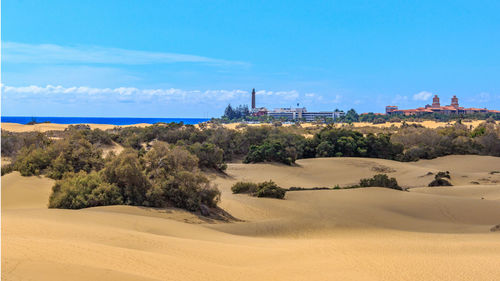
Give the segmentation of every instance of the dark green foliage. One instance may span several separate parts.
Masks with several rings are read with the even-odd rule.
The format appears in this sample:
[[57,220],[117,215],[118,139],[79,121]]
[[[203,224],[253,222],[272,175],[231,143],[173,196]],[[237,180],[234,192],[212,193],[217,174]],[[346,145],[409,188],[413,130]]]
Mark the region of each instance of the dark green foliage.
[[231,188],[232,192],[236,194],[237,193],[254,193],[257,189],[257,184],[250,182],[236,182]]
[[388,134],[381,134],[375,135],[371,133],[365,136],[359,132],[350,130],[327,127],[318,133],[311,142],[313,144],[318,143],[315,150],[316,152],[316,157],[333,157],[337,156],[350,157],[370,157],[377,158],[394,159],[403,152],[403,145],[392,143]]
[[102,171],[103,179],[110,183],[115,185],[118,187],[123,198],[123,202],[128,205],[144,205],[146,198],[146,193],[150,185],[148,180],[143,172],[143,168],[140,162],[136,151],[129,149],[130,150],[125,150],[119,155],[112,158],[106,165]]
[[435,175],[435,179],[427,186],[452,186],[452,185],[449,181],[451,178],[449,171],[444,172],[440,171]]
[[26,148],[30,147],[39,148],[45,148],[52,142],[45,134],[38,132],[15,133],[2,130],[1,133],[1,155],[4,157],[15,157],[20,150],[24,147]]
[[280,187],[275,183],[271,180],[257,184],[250,182],[238,182],[233,185],[231,189],[233,193],[244,193],[249,194],[256,197],[265,197],[272,198],[283,199],[287,190]]
[[435,176],[435,179],[442,178],[446,178],[451,179],[451,177],[449,171],[443,172],[442,171],[438,172]]
[[300,191],[317,190],[325,190],[340,189],[340,186],[335,186],[334,188],[326,187],[314,187],[310,188],[298,187],[291,187],[287,190],[290,191]]
[[284,145],[279,141],[267,141],[261,145],[251,145],[250,150],[244,160],[245,163],[268,162],[278,162],[290,165],[295,162],[297,155],[296,150],[292,147],[288,147]]
[[348,123],[357,122],[359,121],[359,116],[355,110],[354,109],[350,109],[345,115],[343,122],[344,121]]
[[98,171],[104,167],[104,161],[102,157],[102,151],[98,149],[87,140],[83,138],[79,138],[78,136],[71,136],[71,137],[55,143],[47,149],[47,152],[50,156],[51,160],[47,175],[54,179],[61,179],[65,173],[70,172],[78,173],[80,171],[84,171],[88,173],[93,170]]
[[121,204],[123,203],[119,190],[115,185],[105,182],[99,174],[94,172],[88,174],[82,171],[80,173],[74,174],[69,174],[63,179],[56,182],[52,189],[52,193],[49,198],[49,208],[82,209],[80,208]]
[[224,157],[224,151],[215,145],[211,143],[196,143],[189,146],[188,149],[192,154],[196,155],[199,161],[198,163],[200,168],[207,168],[214,169],[220,171],[226,170],[227,166],[224,162],[223,155]]
[[0,168],[1,174],[2,177],[4,175],[10,173],[15,170],[14,169],[13,165],[9,164],[10,165],[4,165]]
[[167,180],[155,183],[154,187],[148,195],[149,205],[156,207],[174,206],[192,211],[198,211],[204,205],[211,207],[215,207],[220,198],[220,193],[214,186],[210,185],[209,181],[203,174],[186,171],[178,171],[171,175]]
[[253,194],[253,196],[260,197],[264,197],[282,199],[284,198],[286,191],[286,190],[278,186],[277,184],[270,180],[270,181],[263,182],[258,184],[257,189]]
[[429,184],[428,186],[430,187],[437,186],[452,186],[452,184],[447,180],[443,178],[439,178],[434,180],[430,183]]
[[378,174],[370,178],[365,178],[360,180],[359,186],[362,187],[385,187],[398,190],[403,190],[398,184],[396,179],[394,178],[390,178],[385,174]]
[[144,159],[140,158],[137,151],[130,149],[126,149],[119,156],[114,156],[106,162],[105,167],[98,173],[93,171],[88,174],[83,171],[77,173],[65,172],[63,179],[57,182],[53,189],[49,204],[50,207],[75,209],[87,207],[116,204],[137,205],[157,207],[163,207],[172,206],[181,208],[191,211],[199,211],[203,210],[205,214],[209,214],[209,208],[215,208],[220,198],[220,192],[215,186],[211,185],[208,179],[197,170],[198,162],[197,158],[181,147],[172,147],[164,143],[156,143],[150,151],[145,154]]
[[229,104],[226,108],[224,112],[224,116],[222,118],[227,120],[231,120],[231,121],[235,120],[246,119],[244,118],[250,115],[250,113],[247,105],[241,105],[236,108],[234,108]]
[[22,176],[40,175],[43,171],[49,167],[52,158],[47,150],[42,148],[36,148],[32,145],[30,148],[24,147],[20,150],[13,165],[13,168],[21,173]]
[[173,206],[186,209],[192,211],[197,211],[201,209],[203,205],[210,207],[215,207],[220,198],[220,193],[215,186],[211,185],[208,179],[197,170],[198,164],[198,159],[186,150],[179,147],[170,147],[164,143],[156,143],[150,151],[145,156],[146,173],[153,187],[147,192],[147,205],[156,207]]

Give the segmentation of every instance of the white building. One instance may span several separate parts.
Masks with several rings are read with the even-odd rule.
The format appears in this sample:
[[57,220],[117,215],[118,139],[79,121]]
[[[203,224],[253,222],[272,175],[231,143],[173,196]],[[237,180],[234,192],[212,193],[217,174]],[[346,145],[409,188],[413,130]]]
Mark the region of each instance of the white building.
[[343,111],[321,112],[307,112],[306,107],[300,108],[278,108],[268,112],[268,116],[270,116],[276,119],[295,120],[303,120],[308,122],[329,118],[333,120],[345,115]]

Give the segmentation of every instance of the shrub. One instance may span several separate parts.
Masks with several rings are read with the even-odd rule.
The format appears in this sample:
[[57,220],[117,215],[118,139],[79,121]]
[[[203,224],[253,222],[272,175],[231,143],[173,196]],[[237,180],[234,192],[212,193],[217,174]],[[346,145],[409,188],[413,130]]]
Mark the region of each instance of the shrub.
[[14,169],[12,164],[8,164],[10,165],[5,165],[1,166],[0,170],[1,172],[1,176],[5,175],[6,174],[10,173],[15,170]]
[[386,120],[382,118],[378,118],[374,119],[372,123],[375,124],[382,124],[386,123]]
[[163,207],[171,205],[180,208],[186,209],[192,211],[199,211],[202,207],[203,204],[214,208],[220,199],[220,192],[215,188],[217,187],[211,185],[206,177],[200,173],[195,173],[187,171],[180,171],[171,175],[167,180],[156,183],[153,189],[148,194],[148,205],[156,207]]
[[286,190],[280,187],[275,183],[271,180],[269,181],[263,182],[258,184],[257,189],[253,194],[253,196],[260,197],[267,197],[272,198],[283,199],[285,195],[286,191]]
[[361,187],[385,187],[393,189],[402,190],[403,190],[398,184],[396,179],[394,178],[390,178],[385,174],[378,174],[370,178],[361,179],[359,185]]
[[451,178],[449,171],[443,172],[442,171],[438,172],[435,176],[435,179],[444,178],[452,179]]
[[440,171],[435,175],[435,179],[427,186],[452,186],[452,184],[446,179],[451,179],[451,177],[449,171],[444,172]]
[[261,145],[251,145],[250,150],[244,159],[244,163],[252,163],[269,161],[270,162],[278,162],[290,165],[295,162],[297,155],[296,151],[293,147],[289,147],[284,145],[279,141],[267,141]]
[[235,193],[254,193],[257,189],[257,184],[250,182],[240,182],[242,181],[235,183],[231,188],[232,192]]
[[86,139],[75,136],[72,136],[61,141],[56,142],[48,148],[51,160],[47,176],[48,176],[54,179],[60,179],[63,177],[64,173],[71,172],[77,173],[81,171],[84,171],[88,173],[92,171],[98,171],[102,169],[104,165],[104,161],[102,157],[102,151],[98,149],[88,141]]
[[152,187],[147,193],[147,205],[157,207],[173,206],[186,209],[192,211],[200,211],[203,205],[211,207],[215,207],[220,198],[220,192],[215,186],[211,185],[208,179],[198,171],[198,159],[184,148],[178,147],[170,147],[165,143],[158,142],[154,144],[152,149],[144,156],[146,176],[150,179]]
[[226,170],[227,166],[224,162],[223,155],[224,155],[224,151],[215,145],[211,143],[196,143],[188,147],[188,150],[195,155],[196,155],[199,161],[198,164],[200,168],[207,168],[214,169],[220,171]]
[[452,186],[452,184],[447,180],[443,178],[439,178],[434,180],[430,183],[429,184],[428,186],[430,187],[437,186]]
[[115,185],[105,182],[98,173],[94,172],[88,174],[82,171],[80,173],[74,174],[69,174],[63,179],[56,182],[52,189],[52,193],[49,198],[49,208],[55,208],[78,209],[88,207],[122,204],[123,202],[119,190]]
[[149,187],[149,182],[143,172],[143,168],[140,162],[136,151],[131,149],[127,149],[107,162],[105,167],[102,171],[103,178],[108,182],[117,186],[123,198],[123,203],[130,205],[143,205],[146,198],[146,193]]
[[38,148],[34,148],[34,145],[29,148],[23,147],[19,152],[13,165],[14,169],[20,172],[22,176],[40,175],[44,170],[48,168],[51,162],[51,158],[48,151],[46,149]]

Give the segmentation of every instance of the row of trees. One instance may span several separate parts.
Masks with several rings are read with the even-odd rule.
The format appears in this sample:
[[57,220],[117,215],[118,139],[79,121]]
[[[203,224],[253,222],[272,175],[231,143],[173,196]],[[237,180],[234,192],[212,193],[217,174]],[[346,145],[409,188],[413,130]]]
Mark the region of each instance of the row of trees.
[[247,163],[262,162],[266,161],[292,164],[297,159],[319,157],[366,157],[392,159],[402,161],[414,161],[420,159],[428,159],[451,154],[475,154],[500,156],[500,126],[493,123],[485,123],[473,129],[457,122],[454,126],[433,129],[410,125],[399,128],[385,128],[367,132],[362,128],[347,127],[339,128],[328,126],[314,133],[313,138],[306,138],[304,134],[311,134],[309,130],[297,126],[287,127],[246,127],[239,130],[232,130],[213,124],[209,126],[205,125],[199,127],[174,123],[168,124],[158,124],[142,128],[132,127],[103,131],[84,128],[72,128],[58,136],[63,139],[55,142],[43,134],[24,134],[2,133],[2,155],[15,156],[14,168],[26,175],[35,174],[45,171],[54,178],[59,178],[66,172],[89,171],[103,166],[101,153],[98,148],[113,141],[136,150],[143,156],[150,148],[153,141],[160,141],[184,148],[198,158],[198,168],[224,171],[227,162],[236,159],[242,159]]

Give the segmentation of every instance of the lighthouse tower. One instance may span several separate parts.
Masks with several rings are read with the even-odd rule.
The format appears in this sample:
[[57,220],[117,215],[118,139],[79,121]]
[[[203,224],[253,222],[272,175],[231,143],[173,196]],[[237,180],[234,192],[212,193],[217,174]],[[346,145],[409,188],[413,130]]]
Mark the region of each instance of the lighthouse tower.
[[251,108],[254,109],[256,108],[256,96],[255,89],[253,89],[252,92],[252,98],[251,103],[252,101]]
[[435,108],[439,108],[440,106],[440,100],[438,96],[436,94],[433,98],[433,100],[432,107]]

